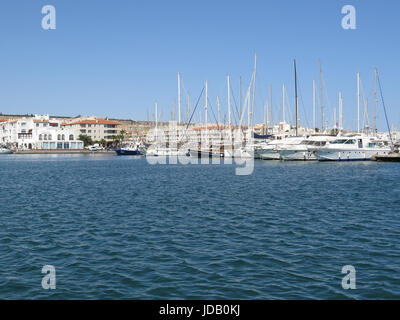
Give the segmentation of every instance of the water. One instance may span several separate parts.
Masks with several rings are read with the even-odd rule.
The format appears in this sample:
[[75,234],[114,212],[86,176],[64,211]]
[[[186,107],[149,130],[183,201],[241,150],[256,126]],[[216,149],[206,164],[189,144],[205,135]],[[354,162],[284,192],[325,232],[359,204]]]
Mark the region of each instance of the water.
[[[236,176],[232,165],[149,165],[144,158],[106,156],[70,155],[44,156],[11,155],[0,157],[0,299],[275,299],[395,299],[400,297],[400,206],[399,192],[400,165],[376,163],[289,163],[256,161],[254,173],[249,176]],[[41,285],[43,275],[40,271],[45,264],[56,267],[56,290],[44,290]],[[356,269],[356,290],[342,290],[343,265],[353,265]]]

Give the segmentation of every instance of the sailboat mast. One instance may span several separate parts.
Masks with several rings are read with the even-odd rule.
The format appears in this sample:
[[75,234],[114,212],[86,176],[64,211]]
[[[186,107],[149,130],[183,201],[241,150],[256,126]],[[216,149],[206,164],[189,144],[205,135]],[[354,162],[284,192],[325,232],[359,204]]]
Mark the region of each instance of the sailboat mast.
[[357,104],[358,110],[357,112],[358,116],[357,121],[357,125],[358,131],[356,132],[360,133],[360,74],[361,73],[357,72]]
[[157,142],[158,132],[158,103],[159,102],[155,101],[155,126],[156,136],[156,140]]
[[178,73],[178,124],[182,123],[181,122],[181,76],[179,71]]
[[324,118],[323,101],[323,81],[322,66],[321,62],[319,59],[320,73],[320,103],[321,121],[321,131],[325,130],[324,129]]
[[282,107],[283,115],[282,120],[284,124],[285,120],[285,84],[283,84],[282,90],[283,98],[283,102],[282,106],[284,107]]
[[375,67],[374,72],[374,114],[373,125],[374,135],[376,135],[377,131],[376,121],[377,103],[377,70]]
[[208,81],[206,81],[205,84],[205,122],[206,130],[205,128],[206,135],[207,147],[208,145]]
[[254,122],[255,97],[256,78],[257,70],[257,54],[255,54],[255,58],[254,73],[253,84],[252,101],[251,121],[252,126]]
[[220,122],[221,124],[220,117],[221,116],[220,109],[220,99],[218,95],[217,98],[217,114],[218,118],[217,123],[218,121],[217,126],[219,126]]
[[294,60],[295,79],[295,102],[296,106],[295,115],[296,135],[297,137],[298,135],[298,100],[297,83],[297,73],[296,64],[296,60]]
[[228,126],[231,131],[231,103],[230,86],[230,78],[231,77],[227,76],[227,85],[228,93],[227,91],[228,95]]
[[316,82],[317,81],[313,80],[313,127],[314,135],[316,132]]
[[339,92],[339,129],[340,131],[343,130],[343,101],[342,92]]
[[264,125],[265,131],[264,129],[264,134],[268,134],[268,97],[265,102],[264,109]]
[[243,100],[242,93],[242,78],[240,75],[239,82],[240,90],[239,88],[240,93],[239,91],[240,96],[239,101],[240,99],[239,103],[240,109],[239,108],[240,112],[240,116],[242,113],[242,98]]
[[270,108],[270,119],[272,131],[273,133],[273,128],[274,124],[273,119],[273,104],[272,99],[273,101],[272,94],[272,85],[270,85],[270,106],[269,104]]

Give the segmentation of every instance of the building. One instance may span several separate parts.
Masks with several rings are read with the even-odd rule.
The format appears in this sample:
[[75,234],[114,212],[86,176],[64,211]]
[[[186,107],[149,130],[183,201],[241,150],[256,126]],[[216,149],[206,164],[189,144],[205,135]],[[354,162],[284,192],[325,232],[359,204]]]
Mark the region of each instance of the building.
[[116,136],[121,134],[121,125],[119,122],[106,119],[99,118],[92,116],[90,117],[80,117],[69,120],[62,123],[62,127],[69,130],[73,131],[76,136],[85,135],[89,137],[94,141],[99,141],[104,140],[107,142],[112,142]]
[[56,119],[52,119],[47,115],[41,116],[35,115],[32,117],[24,117],[17,119],[0,122],[0,143],[20,150],[29,149],[45,150],[62,149],[83,149],[83,142],[77,139],[77,137],[74,131],[62,127],[62,122]]

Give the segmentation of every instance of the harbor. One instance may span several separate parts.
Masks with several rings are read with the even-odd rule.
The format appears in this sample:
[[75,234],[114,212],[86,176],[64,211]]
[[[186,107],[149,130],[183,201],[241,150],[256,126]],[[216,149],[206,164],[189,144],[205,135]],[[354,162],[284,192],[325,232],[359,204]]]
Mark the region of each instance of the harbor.
[[400,109],[398,32],[400,1],[342,3],[338,0],[160,1],[78,1],[0,0],[2,39],[0,65],[0,300],[10,301],[11,312],[38,307],[42,315],[48,304],[67,304],[67,312],[76,313],[76,304],[118,317],[122,306],[135,318],[166,320],[177,319],[263,319],[274,313],[274,300],[279,314],[305,306],[307,316],[324,300],[341,301],[330,308],[342,316],[353,300],[400,300]]

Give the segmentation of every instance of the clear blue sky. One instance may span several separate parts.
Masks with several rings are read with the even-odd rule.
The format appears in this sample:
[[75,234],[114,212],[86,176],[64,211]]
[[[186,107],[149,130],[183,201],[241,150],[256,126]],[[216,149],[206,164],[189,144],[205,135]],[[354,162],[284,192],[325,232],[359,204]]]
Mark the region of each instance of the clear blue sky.
[[[293,58],[297,59],[300,86],[306,115],[301,104],[300,118],[301,124],[312,123],[312,79],[319,80],[318,58],[322,62],[331,108],[325,98],[326,118],[333,124],[333,107],[337,105],[338,90],[342,90],[344,98],[344,123],[346,128],[356,128],[357,111],[356,88],[356,71],[360,72],[366,97],[369,101],[370,118],[372,124],[373,80],[373,68],[378,66],[391,123],[400,126],[399,56],[400,6],[399,1],[355,0],[338,1],[334,0],[273,0],[247,1],[223,0],[139,1],[15,0],[1,0],[0,5],[0,113],[44,113],[73,116],[78,114],[140,119],[147,120],[147,110],[153,111],[154,100],[158,100],[165,121],[170,118],[172,102],[177,98],[177,71],[181,72],[185,88],[191,93],[193,105],[202,88],[205,80],[209,81],[210,98],[215,111],[217,94],[221,96],[222,104],[226,109],[226,75],[231,74],[236,100],[238,96],[239,75],[243,76],[244,88],[248,84],[252,72],[254,52],[259,58],[256,98],[256,120],[263,121],[263,104],[268,95],[269,85],[273,86],[275,122],[281,100],[281,85],[286,83],[292,108],[294,103],[293,74]],[[341,7],[346,4],[355,5],[357,12],[357,30],[343,30],[341,26]],[[57,30],[46,31],[41,28],[41,7],[47,4],[55,5]],[[380,105],[378,109],[378,128],[385,129],[384,114]]]

